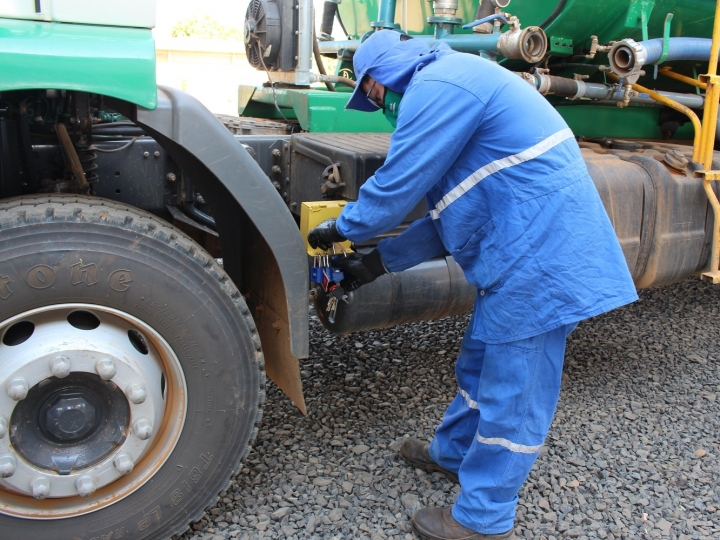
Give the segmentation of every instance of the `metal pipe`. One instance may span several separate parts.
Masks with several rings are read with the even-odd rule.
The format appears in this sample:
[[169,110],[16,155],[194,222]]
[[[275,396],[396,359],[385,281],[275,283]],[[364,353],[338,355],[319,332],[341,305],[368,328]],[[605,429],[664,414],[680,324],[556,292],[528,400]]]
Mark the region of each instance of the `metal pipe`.
[[342,51],[354,52],[360,44],[360,40],[336,40],[332,41],[322,41],[317,44],[321,54],[330,54]]
[[[295,71],[300,73],[301,77],[309,75],[311,68],[313,49],[312,43],[313,43],[314,26],[313,19],[313,0],[299,0],[298,7],[298,63]],[[296,84],[303,84],[303,82],[299,82]]]
[[498,53],[498,44],[501,34],[485,34],[463,35],[448,34],[440,40],[436,39],[434,35],[424,35],[412,36],[417,39],[420,39],[434,43],[443,42],[447,44],[455,51],[476,54],[480,51],[496,54]]
[[408,0],[402,0],[402,7],[401,24],[401,28],[403,29],[407,29],[408,27]]
[[[481,51],[494,55],[499,54],[511,59],[521,59],[532,63],[540,60],[545,54],[547,50],[547,38],[542,30],[537,27],[529,27],[522,30],[512,30],[503,33],[487,34],[459,35],[449,34],[439,40],[431,35],[418,35],[412,37],[433,43],[442,42],[447,43],[451,48],[459,52],[475,54]],[[321,53],[326,54],[341,51],[355,51],[360,44],[359,40],[320,42],[318,45]]]
[[[459,52],[463,52],[472,54],[476,54],[480,51],[484,51],[493,54],[498,54],[498,42],[502,34],[478,35],[457,35],[451,34],[438,41],[433,35],[416,35],[412,38],[419,39],[435,43],[441,41],[446,43],[453,49]],[[359,39],[342,41],[323,42],[319,43],[320,52],[324,54],[342,51],[355,52],[361,43]]]
[[317,314],[324,326],[334,333],[343,334],[350,332],[380,328],[424,320],[431,320],[464,313],[473,306],[477,290],[467,282],[459,265],[450,256],[426,262],[407,270],[382,276],[375,281],[348,294],[348,304],[339,303],[334,323],[329,323],[325,309],[327,302],[327,295],[320,290],[314,300]]
[[[498,54],[498,44],[501,34],[491,34],[489,35],[449,35],[441,40],[437,40],[433,35],[416,35],[412,38],[433,42],[434,43],[440,41],[447,43],[453,49],[459,52],[463,52],[473,54],[477,54],[479,50],[494,54]],[[339,41],[323,42],[319,43],[320,52],[324,54],[342,51],[355,52],[361,43],[360,40],[347,40]]]
[[376,27],[393,29],[397,27],[394,21],[396,6],[396,0],[380,0],[378,11],[378,21],[371,23],[371,27],[375,28]]

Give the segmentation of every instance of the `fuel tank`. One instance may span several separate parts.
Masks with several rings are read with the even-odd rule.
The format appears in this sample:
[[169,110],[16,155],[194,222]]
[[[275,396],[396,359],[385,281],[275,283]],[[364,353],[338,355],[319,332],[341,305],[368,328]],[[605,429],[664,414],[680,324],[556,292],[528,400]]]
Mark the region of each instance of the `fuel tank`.
[[[580,140],[581,150],[591,176],[615,230],[634,281],[638,288],[652,287],[679,281],[700,271],[708,264],[713,223],[713,214],[703,189],[701,180],[694,177],[690,167],[693,148],[676,144],[606,139]],[[461,270],[450,256],[422,264],[405,271],[387,275],[349,294],[348,303],[339,305],[334,323],[328,323],[326,310],[327,299],[320,290],[315,300],[316,314],[331,332],[345,333],[461,314],[472,307],[476,291],[465,279]],[[719,159],[712,164],[715,169],[720,167]]]

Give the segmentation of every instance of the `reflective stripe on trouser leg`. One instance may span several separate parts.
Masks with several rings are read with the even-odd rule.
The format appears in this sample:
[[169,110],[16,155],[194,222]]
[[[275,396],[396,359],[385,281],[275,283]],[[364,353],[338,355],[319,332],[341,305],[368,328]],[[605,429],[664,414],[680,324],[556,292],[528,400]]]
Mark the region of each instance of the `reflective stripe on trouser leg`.
[[485,354],[476,397],[479,407],[478,431],[459,469],[461,491],[453,508],[453,515],[458,522],[471,529],[486,534],[502,533],[512,528],[514,523],[518,492],[528,475],[548,432],[559,396],[566,338],[576,325],[571,324],[528,339],[497,345],[485,345]]
[[429,450],[430,455],[434,461],[446,469],[457,472],[477,433],[479,416],[478,405],[475,400],[485,352],[485,343],[474,339],[470,335],[471,330],[474,326],[471,319],[468,329],[461,343],[461,350],[456,363],[455,370],[459,389],[457,395],[444,414],[442,422],[436,429],[435,437],[430,445]]

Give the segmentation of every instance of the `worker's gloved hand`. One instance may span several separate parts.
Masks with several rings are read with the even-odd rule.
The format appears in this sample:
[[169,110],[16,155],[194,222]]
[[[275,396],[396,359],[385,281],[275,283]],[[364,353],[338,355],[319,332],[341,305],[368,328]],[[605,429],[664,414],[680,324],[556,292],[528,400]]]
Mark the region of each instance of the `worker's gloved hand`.
[[344,291],[349,292],[356,290],[361,286],[370,283],[382,275],[388,273],[379,251],[375,249],[365,254],[354,253],[346,257],[333,258],[333,266],[338,268],[343,271],[345,277],[340,284]]
[[329,250],[334,242],[342,242],[347,239],[338,232],[336,225],[336,219],[332,218],[323,221],[309,232],[307,238],[309,244],[315,249],[319,248],[325,250]]

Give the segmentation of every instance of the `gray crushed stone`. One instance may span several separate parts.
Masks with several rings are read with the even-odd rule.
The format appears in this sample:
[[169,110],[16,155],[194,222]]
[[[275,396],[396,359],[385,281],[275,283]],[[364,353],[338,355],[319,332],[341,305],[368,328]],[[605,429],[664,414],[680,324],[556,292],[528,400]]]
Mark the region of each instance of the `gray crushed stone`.
[[[569,338],[560,404],[544,449],[520,495],[515,533],[519,539],[558,540],[567,538],[708,540],[720,538],[720,291],[694,278],[677,285],[641,291],[638,303],[582,323]],[[430,440],[445,408],[456,392],[453,365],[469,317],[464,316],[345,336],[332,336],[313,318],[311,326],[311,357],[301,365],[309,416],[303,417],[271,382],[263,422],[256,444],[226,492],[180,539],[201,540],[276,538],[299,539],[414,539],[408,519],[419,507],[451,505],[460,488],[441,474],[414,470],[398,458],[397,450],[406,436]]]

